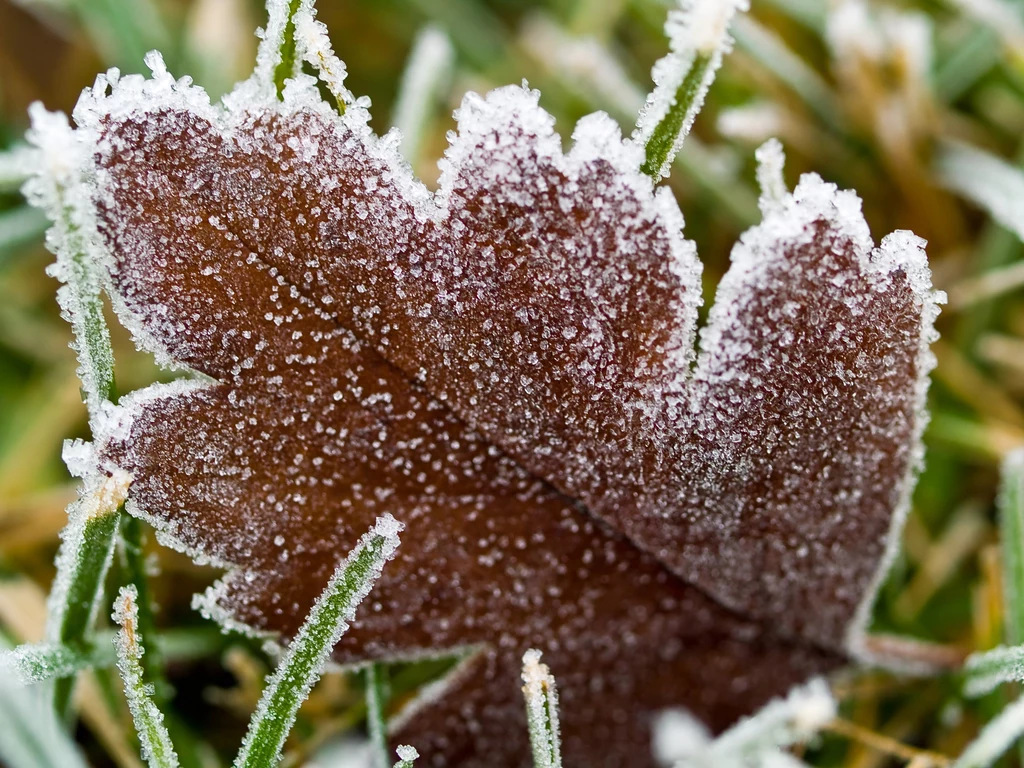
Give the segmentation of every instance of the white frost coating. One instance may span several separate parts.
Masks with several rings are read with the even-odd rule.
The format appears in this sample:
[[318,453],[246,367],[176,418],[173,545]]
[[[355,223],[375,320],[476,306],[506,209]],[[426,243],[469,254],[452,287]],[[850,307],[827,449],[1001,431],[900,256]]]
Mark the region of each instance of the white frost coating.
[[321,79],[332,94],[341,104],[349,104],[355,101],[354,95],[344,85],[347,74],[347,70],[343,61],[336,56],[328,35],[326,26],[315,19],[316,9],[303,6],[295,16],[295,37],[298,53],[302,58],[317,69]]
[[900,668],[901,664],[876,656],[868,651],[865,641],[870,624],[875,601],[887,575],[899,552],[902,531],[911,507],[912,495],[916,480],[924,464],[923,434],[928,423],[927,396],[931,373],[937,362],[930,345],[939,338],[934,324],[946,299],[946,293],[932,289],[931,276],[924,248],[926,242],[909,231],[897,231],[884,238],[880,246],[872,255],[873,259],[881,268],[890,271],[901,269],[906,273],[911,287],[922,308],[921,334],[918,345],[915,402],[915,414],[912,438],[912,454],[900,489],[899,500],[892,515],[884,553],[878,565],[872,582],[860,604],[847,633],[847,647],[854,656],[868,662]]
[[699,749],[697,753],[676,763],[677,768],[717,768],[721,766],[760,766],[779,765],[777,758],[781,749],[811,739],[837,715],[837,705],[825,680],[817,678],[792,690],[785,699],[775,699],[755,714],[740,721],[702,749],[696,741],[693,746]]
[[[257,52],[256,66],[251,76],[237,85],[233,91],[224,97],[224,104],[230,110],[243,110],[256,105],[269,105],[278,100],[274,74],[282,60],[281,52],[284,45],[291,0],[266,0],[268,15],[268,21],[265,29],[257,30],[257,35],[261,40]],[[313,0],[300,0],[299,11],[308,11],[313,7]],[[300,58],[296,57],[294,71],[289,74],[293,77],[299,73]]]
[[1024,698],[1019,698],[1007,707],[994,719],[987,724],[976,739],[968,745],[958,759],[953,763],[952,768],[987,768],[1003,755],[1024,732]]
[[558,699],[555,681],[547,666],[540,662],[541,652],[532,648],[524,654],[522,677],[524,682],[523,691],[526,703],[526,711],[535,768],[561,768],[560,741],[558,715]]
[[980,697],[990,692],[1004,682],[1024,682],[1024,646],[1001,646],[986,652],[973,654],[966,661],[964,667],[965,682],[963,690],[965,696],[972,698]]
[[985,210],[1000,224],[1015,233],[1019,238],[1024,239],[1024,172],[992,154],[962,143],[948,143],[943,147],[938,160],[939,177],[946,187],[970,200]]
[[[48,688],[39,686],[26,687],[0,667],[0,763],[11,766],[58,766],[62,768],[88,768],[78,748],[56,716]],[[7,642],[0,637],[0,649],[7,650]]]
[[679,762],[698,758],[705,753],[712,741],[712,736],[706,725],[686,710],[672,709],[660,713],[654,721],[652,731],[652,749],[655,760],[662,766],[672,766]]
[[426,126],[434,103],[441,100],[451,79],[455,56],[451,43],[444,31],[435,26],[427,26],[417,36],[403,73],[394,110],[393,125],[402,135],[401,152],[412,165],[418,160]]
[[142,756],[152,768],[176,768],[179,764],[163,722],[163,715],[153,701],[154,690],[152,685],[144,683],[141,661],[144,651],[138,625],[138,593],[134,583],[121,588],[114,605],[113,620],[121,627],[114,639],[118,659],[118,668],[124,684],[125,695],[142,749]]
[[[358,544],[338,566],[321,596],[315,601],[304,623],[288,647],[275,673],[268,679],[262,696],[251,720],[253,724],[283,715],[287,721],[283,733],[288,734],[297,716],[297,708],[284,713],[268,714],[268,710],[297,653],[309,654],[311,649],[316,649],[311,675],[302,681],[297,693],[299,702],[305,701],[310,691],[319,678],[333,649],[355,616],[356,609],[380,576],[387,561],[393,558],[399,544],[399,534],[405,526],[388,513],[378,517],[373,528],[362,536]],[[357,584],[355,591],[349,596],[343,610],[326,640],[317,635],[322,614],[328,609],[328,600],[338,598],[347,569],[375,539],[382,539],[378,553],[374,553],[367,576]],[[252,745],[253,728],[250,727],[234,765],[244,765]]]
[[788,192],[784,179],[785,155],[782,145],[777,139],[771,138],[755,151],[755,156],[758,164],[756,175],[761,192],[759,200],[759,205],[763,216],[767,216],[774,212],[782,211]]
[[709,58],[708,66],[667,160],[660,170],[661,177],[667,175],[672,158],[676,155],[686,136],[723,59],[731,50],[733,42],[727,28],[735,14],[750,7],[748,0],[679,0],[679,7],[669,11],[665,31],[670,43],[670,53],[657,62],[652,71],[652,78],[655,85],[639,115],[633,138],[638,144],[645,145],[676,102],[677,91],[692,68],[701,58]]

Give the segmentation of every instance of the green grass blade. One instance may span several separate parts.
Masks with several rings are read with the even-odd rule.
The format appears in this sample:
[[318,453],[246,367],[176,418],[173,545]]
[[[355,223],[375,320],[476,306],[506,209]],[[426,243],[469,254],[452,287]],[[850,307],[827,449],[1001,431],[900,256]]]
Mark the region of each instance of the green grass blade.
[[[57,572],[49,599],[48,642],[74,648],[86,648],[98,605],[102,597],[104,580],[112,560],[115,537],[120,519],[120,508],[127,492],[127,482],[122,478],[110,478],[98,488],[93,489],[69,507],[69,523],[62,533],[63,540],[57,561]],[[54,693],[55,708],[62,714],[67,714],[74,680],[70,678],[57,680]]]
[[645,159],[641,171],[658,181],[667,174],[676,153],[691,125],[693,120],[703,104],[703,98],[707,90],[709,74],[713,75],[712,66],[713,60],[710,54],[703,53],[696,56],[675,92],[672,103],[665,115],[651,134],[645,145]]
[[441,105],[452,74],[454,63],[454,50],[448,36],[439,27],[427,26],[418,34],[406,63],[394,109],[392,124],[402,132],[401,152],[406,159],[414,168],[420,158],[421,148],[435,109]]
[[[125,582],[134,586],[137,592],[138,629],[142,638],[156,638],[156,625],[153,607],[153,602],[145,560],[144,550],[143,525],[141,521],[129,515],[122,515],[121,538],[125,571]],[[158,644],[152,643],[146,645],[142,660],[143,677],[146,683],[154,686],[154,696],[158,705],[164,705],[170,699],[170,687],[165,676],[163,666],[163,655]]]
[[374,765],[378,768],[386,768],[390,761],[390,752],[387,739],[386,721],[384,711],[388,697],[386,679],[385,681],[386,669],[382,664],[372,663],[365,670],[367,718],[369,736],[372,747]]
[[1002,549],[1004,609],[1004,635],[1008,645],[1014,646],[1024,644],[1024,448],[1010,454],[1003,464],[999,506],[999,519]]
[[144,683],[142,661],[144,653],[138,622],[138,594],[133,584],[122,588],[115,603],[113,618],[121,628],[117,635],[115,643],[118,657],[118,666],[124,685],[125,694],[142,747],[142,753],[150,768],[178,768],[179,761],[164,723],[163,715],[153,700],[153,687]]
[[305,622],[288,648],[277,671],[270,677],[234,765],[238,768],[270,768],[278,763],[284,743],[297,715],[298,710],[318,678],[334,646],[346,630],[355,613],[356,607],[367,594],[397,547],[401,524],[389,515],[382,516],[350,554],[338,567],[324,592],[314,605]]
[[526,704],[527,717],[534,768],[561,768],[560,742],[558,712],[558,700],[555,682],[546,665],[540,663],[541,653],[531,649],[524,654],[522,678],[524,682],[523,691]]
[[274,82],[279,98],[283,98],[285,80],[294,76],[296,72],[298,64],[295,34],[295,16],[301,7],[303,0],[289,0],[287,16],[285,21],[283,37],[280,43],[280,52],[278,61],[273,74]]
[[1019,699],[1007,707],[994,719],[984,727],[978,737],[967,746],[962,754],[953,764],[952,768],[988,768],[1002,756],[1024,732],[1024,699]]
[[639,116],[634,137],[645,145],[645,159],[641,170],[656,181],[668,176],[671,165],[703,104],[705,96],[726,53],[731,50],[732,40],[728,33],[728,27],[737,10],[747,5],[741,0],[696,0],[684,10],[670,11],[666,28],[670,41],[670,53],[656,64],[653,71],[655,86]]

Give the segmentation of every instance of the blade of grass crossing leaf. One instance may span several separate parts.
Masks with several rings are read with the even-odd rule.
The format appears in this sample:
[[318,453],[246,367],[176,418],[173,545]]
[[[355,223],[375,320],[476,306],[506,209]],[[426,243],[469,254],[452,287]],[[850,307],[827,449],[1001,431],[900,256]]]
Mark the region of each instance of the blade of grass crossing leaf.
[[[69,509],[69,523],[62,534],[63,541],[57,562],[57,573],[50,597],[50,641],[74,648],[85,647],[103,590],[104,580],[112,560],[114,540],[120,519],[120,508],[127,490],[127,483],[114,481],[114,485],[105,485],[83,497]],[[74,681],[72,677],[57,680],[54,690],[54,703],[57,712],[67,715]]]
[[554,679],[546,665],[540,663],[541,653],[531,649],[524,654],[522,678],[524,682],[523,688],[534,768],[561,768],[560,744],[557,691]]
[[283,98],[285,80],[294,76],[298,65],[297,52],[295,36],[295,16],[302,4],[303,0],[288,0],[288,12],[280,53],[280,59],[274,71],[274,81],[279,98]]
[[[12,675],[0,674],[0,763],[8,768],[86,768],[86,764],[74,742],[62,728],[53,711],[43,699],[42,689],[23,687]],[[0,647],[7,649],[9,644],[0,637]]]
[[1008,455],[1003,465],[999,505],[1003,564],[1004,590],[1004,632],[1008,645],[1024,645],[1024,449],[1020,449]]
[[381,572],[385,563],[395,552],[402,525],[389,515],[384,515],[374,526],[336,570],[324,592],[314,605],[300,630],[289,646],[278,669],[269,679],[238,756],[234,763],[235,768],[266,768],[277,764],[286,738],[296,718],[298,710],[318,678],[334,646],[348,627],[357,606],[369,591]]
[[376,768],[386,768],[390,761],[390,753],[387,740],[386,720],[384,714],[384,710],[388,697],[386,677],[386,668],[382,665],[374,663],[369,665],[365,670],[367,718],[370,740],[373,750],[373,761]]
[[396,752],[400,760],[394,764],[394,768],[413,768],[415,760],[419,757],[417,750],[410,746],[402,745],[397,747]]
[[163,715],[153,700],[153,687],[144,683],[142,661],[144,653],[138,623],[138,594],[133,584],[120,589],[112,619],[122,628],[115,639],[118,656],[118,666],[124,685],[125,694],[142,747],[142,753],[150,768],[178,768],[179,761],[163,721]]

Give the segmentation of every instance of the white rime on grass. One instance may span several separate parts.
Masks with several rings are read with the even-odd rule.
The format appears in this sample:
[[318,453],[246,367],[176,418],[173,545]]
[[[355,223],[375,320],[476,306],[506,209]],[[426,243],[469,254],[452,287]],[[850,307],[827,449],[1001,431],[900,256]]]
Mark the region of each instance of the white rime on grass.
[[540,663],[541,652],[531,649],[524,654],[522,678],[524,682],[523,691],[526,704],[526,710],[534,768],[561,768],[557,691],[554,679],[546,665]]
[[[86,764],[73,740],[65,732],[45,694],[44,689],[24,687],[15,677],[0,666],[0,750],[0,763],[10,768],[86,768]],[[7,648],[5,642],[0,638],[1,647]]]
[[775,699],[755,714],[742,720],[711,742],[694,726],[685,723],[685,718],[663,716],[656,724],[655,743],[662,745],[662,751],[677,756],[684,755],[676,763],[676,768],[716,768],[720,766],[748,766],[755,768],[786,764],[781,749],[809,740],[836,716],[836,703],[825,681],[817,678],[802,686],[794,688],[785,699]]
[[58,291],[58,300],[65,316],[72,326],[80,366],[79,371],[93,432],[113,393],[113,360],[108,329],[104,320],[100,295],[101,283],[96,266],[102,259],[88,187],[81,181],[90,161],[88,148],[72,130],[65,115],[48,112],[37,102],[30,109],[32,127],[27,137],[38,150],[41,161],[36,173],[24,184],[24,191],[30,203],[46,212],[53,224],[47,235],[47,245],[57,258],[56,262],[47,272],[64,284]]
[[143,683],[142,656],[144,652],[138,627],[138,594],[134,585],[128,585],[119,591],[112,617],[121,628],[115,639],[118,658],[118,666],[124,685],[125,694],[141,744],[143,757],[151,768],[177,768],[179,761],[163,721],[163,716],[153,700],[153,686]]
[[241,749],[234,763],[235,768],[262,768],[277,764],[285,740],[296,718],[298,710],[319,677],[334,646],[347,629],[357,607],[381,573],[385,563],[394,555],[399,542],[398,535],[404,526],[389,515],[383,515],[335,571],[330,581],[286,651],[276,672],[269,678]]
[[344,85],[347,74],[346,64],[334,54],[326,26],[315,19],[315,8],[302,6],[294,16],[296,50],[301,57],[318,71],[320,78],[334,98],[340,111],[344,112],[346,105],[355,101],[355,97]]
[[414,166],[419,158],[422,143],[434,104],[442,100],[452,76],[454,61],[454,49],[446,34],[439,27],[427,26],[417,36],[403,73],[394,111],[393,124],[402,134],[401,153]]
[[784,180],[785,155],[782,144],[775,138],[769,140],[756,150],[755,157],[757,161],[757,168],[756,175],[760,190],[759,206],[764,216],[781,211],[784,207],[783,203],[789,192]]
[[25,684],[39,683],[54,679],[75,676],[78,672],[97,666],[105,665],[109,660],[110,654],[101,648],[81,650],[62,645],[42,643],[21,644],[14,649],[0,653],[0,678],[9,679]]
[[978,737],[966,747],[963,753],[953,764],[952,768],[987,768],[1000,758],[1024,732],[1024,697],[1010,704],[995,718],[984,727]]
[[962,143],[948,143],[943,147],[938,160],[938,174],[944,185],[987,211],[995,221],[1015,233],[1019,238],[1024,239],[1024,172],[992,154]]
[[1004,682],[1024,682],[1024,646],[1019,645],[1008,647],[998,647],[986,652],[974,654],[968,658],[964,666],[964,695],[972,698],[985,695]]
[[731,50],[733,40],[728,33],[729,24],[736,12],[748,8],[748,0],[680,0],[678,8],[669,11],[665,29],[670,41],[670,53],[655,64],[651,74],[655,85],[640,113],[633,139],[646,147],[646,159],[642,170],[656,180],[667,176],[673,160],[688,133],[725,54]]

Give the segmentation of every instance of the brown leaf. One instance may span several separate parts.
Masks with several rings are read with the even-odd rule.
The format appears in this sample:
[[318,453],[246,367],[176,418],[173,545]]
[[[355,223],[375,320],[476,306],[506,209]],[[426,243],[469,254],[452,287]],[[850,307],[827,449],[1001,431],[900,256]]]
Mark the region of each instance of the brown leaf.
[[214,384],[160,386],[127,397],[99,455],[133,473],[132,504],[176,544],[232,569],[205,604],[219,619],[289,634],[295,631],[340,556],[386,510],[407,524],[402,546],[336,651],[339,661],[406,658],[483,645],[441,696],[408,712],[398,735],[436,762],[463,765],[527,765],[528,747],[517,678],[523,650],[539,647],[560,685],[566,766],[648,764],[650,718],[660,708],[684,705],[718,729],[800,680],[835,667],[856,640],[893,520],[906,505],[917,449],[933,307],[921,246],[910,236],[893,237],[874,252],[855,197],[808,177],[787,204],[737,245],[691,376],[700,270],[673,199],[638,173],[641,154],[601,115],[584,120],[568,157],[534,94],[514,88],[467,100],[435,199],[413,181],[387,141],[372,138],[358,109],[340,119],[307,102],[228,113],[190,104],[180,87],[140,102],[98,98],[84,121],[97,132],[95,204],[108,247],[115,302],[143,345],[214,379]]

